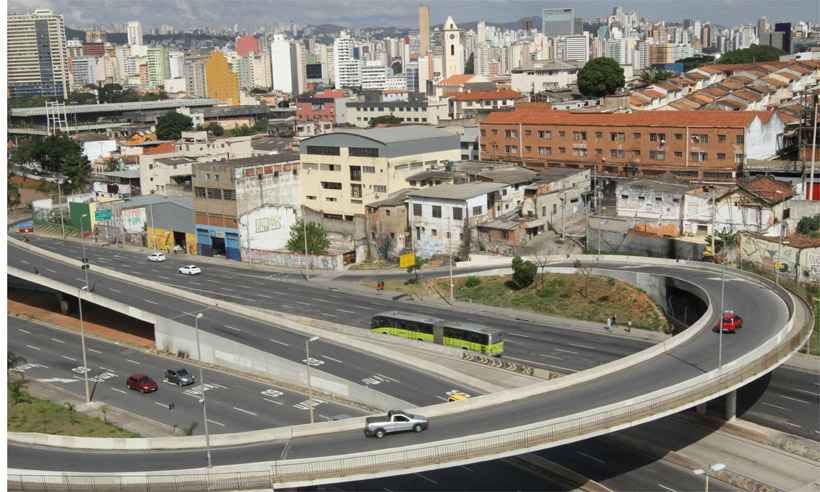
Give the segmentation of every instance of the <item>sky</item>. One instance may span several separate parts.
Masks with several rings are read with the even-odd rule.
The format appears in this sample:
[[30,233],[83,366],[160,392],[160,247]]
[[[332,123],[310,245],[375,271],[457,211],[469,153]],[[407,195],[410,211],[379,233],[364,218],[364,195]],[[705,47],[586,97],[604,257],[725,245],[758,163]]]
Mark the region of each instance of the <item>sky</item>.
[[[389,26],[415,28],[418,22],[417,11],[420,2],[413,0],[9,0],[9,12],[30,11],[36,8],[49,8],[64,15],[68,27],[115,23],[139,20],[148,28],[169,24],[179,28],[187,28],[238,24],[245,31],[275,23],[332,24],[354,27]],[[451,14],[457,23],[483,20],[507,23],[524,17],[540,15],[541,9],[547,7],[575,7],[578,16],[590,19],[609,15],[616,4],[628,10],[636,10],[642,15],[655,20],[679,21],[687,17],[729,26],[742,23],[753,23],[761,16],[767,16],[771,22],[804,20],[817,22],[820,15],[820,0],[625,0],[621,2],[598,0],[533,1],[529,0],[427,0],[431,13],[431,21],[435,24],[441,23]]]

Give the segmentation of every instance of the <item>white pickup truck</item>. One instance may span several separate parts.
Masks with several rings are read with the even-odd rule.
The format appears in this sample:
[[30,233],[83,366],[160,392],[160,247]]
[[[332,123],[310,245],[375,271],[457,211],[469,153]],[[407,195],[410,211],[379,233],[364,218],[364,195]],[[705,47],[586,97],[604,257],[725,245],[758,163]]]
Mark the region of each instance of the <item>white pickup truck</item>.
[[386,434],[391,433],[408,431],[421,432],[427,429],[429,422],[425,417],[396,410],[390,410],[386,416],[367,417],[364,432],[366,436],[370,437],[374,436],[381,439]]

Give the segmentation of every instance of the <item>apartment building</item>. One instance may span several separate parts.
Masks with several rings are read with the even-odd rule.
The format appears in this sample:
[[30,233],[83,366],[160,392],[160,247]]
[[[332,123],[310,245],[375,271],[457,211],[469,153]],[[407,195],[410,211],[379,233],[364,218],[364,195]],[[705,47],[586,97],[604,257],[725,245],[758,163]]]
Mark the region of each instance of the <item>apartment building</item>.
[[438,124],[440,119],[446,119],[448,114],[448,104],[446,99],[428,98],[423,95],[409,94],[405,99],[387,100],[380,94],[366,94],[359,97],[359,100],[346,103],[346,121],[358,127],[364,128],[368,127],[371,120],[383,116],[393,116],[406,123]]
[[481,159],[511,161],[550,167],[570,166],[597,167],[601,172],[627,174],[672,172],[681,176],[702,177],[732,177],[740,170],[747,159],[767,159],[777,154],[785,125],[775,112],[680,111],[674,112],[592,113],[551,110],[533,105],[510,112],[493,112],[480,123]]
[[459,135],[446,130],[423,126],[409,125],[407,126],[379,128],[362,130],[354,129],[339,131],[306,139],[300,143],[302,204],[330,218],[352,220],[354,215],[364,214],[366,204],[386,198],[391,194],[407,186],[407,177],[450,161],[458,161],[461,155]]
[[460,93],[453,94],[449,99],[449,117],[452,119],[474,118],[488,112],[514,108],[516,101],[523,98],[522,94],[513,90],[499,90],[495,91],[480,91]]
[[7,15],[7,37],[8,75],[7,84],[9,97],[26,97],[39,95],[64,98],[68,96],[69,72],[64,20],[62,15],[57,15],[47,9],[37,9],[32,14],[14,15]]

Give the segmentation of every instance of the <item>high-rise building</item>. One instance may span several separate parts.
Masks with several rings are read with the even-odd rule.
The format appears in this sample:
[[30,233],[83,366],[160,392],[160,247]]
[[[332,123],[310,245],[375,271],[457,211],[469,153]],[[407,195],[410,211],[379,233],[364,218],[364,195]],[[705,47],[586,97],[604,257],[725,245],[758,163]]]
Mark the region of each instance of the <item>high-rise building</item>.
[[769,32],[770,28],[769,22],[767,16],[762,16],[764,17],[759,18],[757,24],[757,30],[758,36],[763,33]]
[[67,97],[69,77],[64,21],[62,15],[56,15],[49,9],[39,9],[30,14],[9,15],[7,19],[8,93],[10,97],[23,97],[37,95]]
[[130,21],[127,25],[127,40],[129,45],[143,45],[143,31],[142,24],[138,21]]
[[207,84],[207,97],[222,100],[231,105],[240,105],[239,79],[238,75],[234,73],[227,59],[223,53],[219,51],[214,51],[209,56],[205,65],[205,72]]
[[354,50],[353,41],[347,32],[342,32],[339,37],[335,39],[333,49],[334,76],[335,88],[352,87],[359,87],[361,79],[361,68],[360,61],[354,58]]
[[282,34],[276,34],[270,48],[272,68],[272,79],[273,89],[290,94],[298,94],[299,90],[298,69],[296,44],[289,40]]
[[419,54],[422,55],[429,53],[430,49],[430,20],[429,7],[425,5],[421,5],[419,8]]
[[385,83],[387,76],[387,68],[378,61],[368,62],[361,70],[361,88],[364,90],[369,90],[382,91],[385,87]]
[[792,47],[792,27],[791,23],[776,23],[774,31],[783,33],[783,49],[787,54],[791,53]]
[[180,78],[184,77],[184,66],[185,56],[183,52],[177,51],[169,52],[168,56],[169,60],[169,74],[168,78],[174,79],[175,78]]
[[189,97],[208,97],[207,81],[205,69],[208,57],[199,55],[185,57],[184,68],[184,74],[186,81],[186,91]]
[[448,17],[445,23],[442,33],[442,45],[444,49],[443,66],[443,77],[445,79],[454,75],[459,75],[464,73],[464,48],[462,42],[462,36],[463,32],[455,23],[452,17]]
[[170,77],[170,70],[169,57],[167,48],[159,46],[150,46],[148,49],[147,61],[148,75],[148,88],[159,88],[163,86],[163,82]]
[[561,60],[568,62],[575,62],[581,64],[585,64],[590,60],[589,37],[588,33],[581,34],[562,37],[559,42],[559,49],[562,53]]
[[575,12],[573,8],[544,8],[542,18],[542,33],[548,36],[556,36],[576,34],[575,29]]

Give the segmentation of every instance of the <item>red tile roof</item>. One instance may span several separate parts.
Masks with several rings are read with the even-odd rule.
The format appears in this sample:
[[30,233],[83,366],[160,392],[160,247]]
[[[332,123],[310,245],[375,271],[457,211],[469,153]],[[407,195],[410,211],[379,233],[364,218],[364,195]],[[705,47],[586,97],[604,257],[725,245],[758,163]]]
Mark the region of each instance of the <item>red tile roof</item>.
[[655,99],[653,98],[658,98],[665,97],[665,94],[655,90],[651,89],[647,89],[640,92],[645,96]]
[[755,102],[761,99],[760,95],[750,90],[746,89],[735,91],[731,94],[746,101]]
[[774,76],[768,76],[761,79],[773,86],[781,88],[786,87],[790,84],[789,83],[778,78]]
[[795,75],[795,74],[789,71],[782,70],[777,72],[776,71],[775,75],[794,81],[800,80],[802,78],[798,75]]
[[774,205],[790,198],[794,195],[793,187],[788,182],[776,180],[770,176],[760,176],[749,180],[740,182],[739,186],[749,193],[762,199],[768,203]]
[[513,111],[501,112],[492,112],[484,119],[483,124],[517,124],[548,125],[603,126],[637,126],[660,127],[699,127],[746,128],[756,117],[767,123],[773,113],[759,112],[694,111],[645,111],[629,113],[585,113],[527,108],[517,108]]
[[516,99],[522,97],[522,94],[513,90],[499,90],[497,91],[477,91],[462,93],[457,93],[451,96],[452,100],[457,101],[493,100],[512,99]]
[[444,86],[459,86],[463,85],[469,81],[474,76],[471,74],[460,74],[451,76],[441,82],[437,85]]

